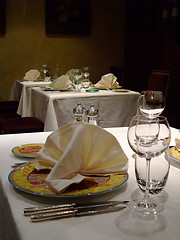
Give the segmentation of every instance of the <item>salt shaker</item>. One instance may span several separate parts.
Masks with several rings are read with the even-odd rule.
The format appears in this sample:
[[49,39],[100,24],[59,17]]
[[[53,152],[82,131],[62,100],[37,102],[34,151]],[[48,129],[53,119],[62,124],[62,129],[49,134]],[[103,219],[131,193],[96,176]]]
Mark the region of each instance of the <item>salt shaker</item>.
[[86,111],[85,108],[82,107],[81,103],[76,104],[78,105],[73,109],[73,111],[75,118],[75,122],[84,122],[84,116]]
[[98,110],[96,109],[95,108],[93,104],[91,104],[90,107],[86,112],[88,119],[88,123],[90,124],[97,125],[97,120]]

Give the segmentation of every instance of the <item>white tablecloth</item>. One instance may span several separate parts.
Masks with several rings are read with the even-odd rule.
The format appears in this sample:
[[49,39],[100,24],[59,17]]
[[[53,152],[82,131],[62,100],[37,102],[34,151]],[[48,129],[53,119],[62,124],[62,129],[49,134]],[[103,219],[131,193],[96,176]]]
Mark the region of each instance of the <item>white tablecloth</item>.
[[98,125],[102,127],[117,127],[128,126],[130,121],[136,112],[137,106],[137,101],[140,94],[136,92],[132,91],[122,93],[104,90],[100,90],[99,92],[95,93],[88,93],[83,89],[79,92],[75,92],[71,91],[67,92],[49,92],[43,91],[39,88],[32,88],[31,99],[31,106],[29,106],[28,111],[30,111],[30,115],[36,117],[45,123],[44,131],[52,131],[65,124],[74,121],[73,108],[75,108],[80,101],[84,108],[89,109],[90,104],[94,104],[95,108],[98,109]]
[[[180,163],[172,161],[168,180],[163,193],[167,195],[167,200],[165,203],[165,210],[159,213],[154,221],[157,222],[157,228],[152,230],[151,233],[147,234],[147,230],[151,229],[151,221],[143,221],[140,223],[135,225],[131,222],[126,224],[126,231],[119,226],[120,221],[124,221],[126,218],[129,211],[125,209],[119,212],[83,217],[70,218],[34,223],[30,222],[28,217],[23,216],[23,207],[42,206],[49,204],[62,203],[63,199],[50,199],[20,192],[15,190],[8,181],[8,173],[12,170],[11,165],[18,161],[18,158],[11,153],[11,149],[16,146],[25,143],[44,142],[49,134],[47,131],[42,133],[15,134],[13,135],[0,135],[1,160],[0,177],[2,185],[8,199],[17,228],[23,240],[30,240],[34,239],[43,240],[55,240],[59,239],[64,240],[79,240],[83,239],[90,240],[137,240],[141,239],[162,240],[179,240],[180,234]],[[137,191],[137,185],[134,172],[134,163],[133,152],[130,148],[127,141],[127,128],[111,128],[107,130],[116,136],[129,160],[129,178],[126,184],[122,186],[119,190],[93,197],[82,198],[78,201],[95,201],[111,199],[114,200],[131,200],[132,195]],[[172,138],[171,145],[173,145],[175,137],[177,133],[177,129],[172,129]],[[142,228],[144,231],[144,236],[139,236],[137,232],[142,232]],[[0,217],[4,222],[6,218],[2,214]],[[7,223],[7,230],[11,220],[10,218]],[[132,229],[136,229],[134,236]],[[11,238],[5,238],[9,240],[14,240]],[[158,225],[162,226],[158,229]],[[6,222],[3,223],[6,227]]]
[[29,116],[30,115],[30,111],[29,104],[31,100],[31,88],[36,86],[47,85],[51,83],[52,82],[38,81],[26,81],[19,80],[15,81],[11,90],[11,91],[10,95],[9,100],[14,101],[19,101],[19,105],[18,108],[17,113],[23,117]]

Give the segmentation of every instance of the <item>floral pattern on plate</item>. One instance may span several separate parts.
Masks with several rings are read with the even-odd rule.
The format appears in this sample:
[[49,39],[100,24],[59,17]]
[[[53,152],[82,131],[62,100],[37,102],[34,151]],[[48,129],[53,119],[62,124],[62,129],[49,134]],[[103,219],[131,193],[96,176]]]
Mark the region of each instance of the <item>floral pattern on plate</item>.
[[175,160],[179,162],[180,162],[180,151],[178,151],[176,147],[172,147],[171,149],[170,147],[170,156]]
[[37,143],[39,144],[35,143],[37,144],[33,143],[35,144],[26,144],[19,146],[17,146],[12,149],[12,153],[16,156],[25,157],[36,157],[36,156],[40,150],[44,145],[45,144],[41,144]]
[[116,175],[105,176],[99,177],[94,177],[95,179],[98,183],[96,186],[90,187],[86,189],[80,190],[76,190],[69,192],[60,194],[56,194],[53,190],[48,187],[45,180],[48,174],[49,174],[49,170],[43,170],[37,171],[35,168],[36,162],[32,162],[32,163],[25,164],[22,166],[15,169],[11,171],[8,178],[13,187],[25,192],[37,195],[49,197],[78,197],[95,195],[105,193],[116,189],[123,185],[128,179],[128,174]]

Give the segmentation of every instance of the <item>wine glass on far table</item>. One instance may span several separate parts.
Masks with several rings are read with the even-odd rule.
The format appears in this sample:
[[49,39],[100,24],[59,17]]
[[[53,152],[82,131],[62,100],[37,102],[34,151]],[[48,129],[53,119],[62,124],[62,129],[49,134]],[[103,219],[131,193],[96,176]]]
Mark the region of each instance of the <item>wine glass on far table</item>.
[[[128,142],[133,151],[141,157],[143,157],[146,159],[145,174],[145,193],[142,199],[138,199],[131,202],[129,206],[134,210],[141,213],[146,214],[155,213],[161,210],[161,205],[159,209],[158,203],[154,199],[150,197],[150,177],[152,173],[150,172],[151,166],[151,159],[161,155],[168,148],[170,141],[170,135],[171,137],[170,128],[167,120],[165,117],[161,116],[157,118],[149,119],[142,115],[136,115],[131,121],[128,130]],[[158,170],[161,171],[161,169]]]
[[80,69],[73,69],[71,73],[70,79],[72,83],[72,87],[73,86],[75,91],[78,92],[80,92],[82,87],[81,81],[82,79],[82,70]]
[[159,91],[155,91],[147,90],[142,93],[138,101],[138,106],[141,113],[148,118],[152,119],[153,118],[158,117],[163,111],[165,107],[165,100],[163,92]]
[[83,88],[89,88],[91,84],[90,77],[90,71],[89,67],[83,67],[82,70],[82,74],[83,74],[82,78],[82,82]]

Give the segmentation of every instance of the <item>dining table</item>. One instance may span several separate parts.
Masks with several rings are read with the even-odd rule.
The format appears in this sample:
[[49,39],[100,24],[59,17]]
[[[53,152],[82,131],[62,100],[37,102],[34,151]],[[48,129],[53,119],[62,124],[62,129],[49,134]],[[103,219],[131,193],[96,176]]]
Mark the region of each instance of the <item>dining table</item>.
[[18,101],[19,103],[18,110],[17,108],[17,113],[23,117],[24,117],[24,111],[28,112],[29,106],[29,104],[31,100],[31,91],[32,87],[35,87],[44,85],[48,85],[52,82],[50,81],[45,81],[42,79],[38,79],[36,80],[18,80],[14,81],[10,94],[9,99],[9,101]]
[[[76,92],[70,89],[68,90],[50,90],[44,89],[41,87],[33,87],[31,90],[31,100],[28,101],[29,107],[23,107],[21,113],[20,111],[21,116],[35,117],[41,120],[44,124],[44,131],[53,131],[59,127],[63,126],[63,125],[74,121],[75,117],[73,113],[73,109],[77,106],[78,103],[81,103],[82,107],[87,111],[93,103],[93,105],[98,111],[97,120],[97,124],[101,127],[121,127],[128,126],[132,117],[136,114],[137,108],[137,103],[140,93],[133,91],[129,91],[116,92],[112,90],[103,89],[96,92],[91,92],[85,91],[88,89],[83,89],[82,88],[80,92]],[[84,121],[88,121],[86,113],[84,116]]]
[[[35,191],[26,191],[24,189],[12,184],[9,180],[10,173],[29,164],[33,160],[30,158],[16,155],[11,151],[17,146],[21,146],[22,144],[45,143],[47,138],[52,133],[51,131],[43,132],[14,134],[0,135],[1,164],[0,173],[0,207],[1,211],[0,218],[1,226],[0,235],[0,239],[12,240],[30,240],[34,239],[45,240],[55,240],[59,239],[64,240],[78,240],[82,239],[91,240],[137,240],[142,239],[157,240],[161,239],[166,240],[179,240],[180,234],[180,161],[170,158],[170,171],[166,185],[161,193],[155,197],[164,198],[164,209],[160,212],[156,213],[153,218],[145,219],[137,219],[131,214],[131,210],[128,206],[119,211],[105,213],[87,216],[75,217],[70,217],[59,219],[36,222],[32,222],[28,216],[24,216],[22,209],[37,206],[48,206],[71,202],[80,203],[90,203],[109,200],[118,200],[122,201],[127,200],[131,201],[136,195],[141,194],[136,181],[135,172],[135,164],[134,153],[128,144],[127,135],[128,127],[116,127],[112,128],[103,128],[115,137],[121,146],[128,159],[128,177],[126,181],[117,188],[112,188],[107,191],[101,191],[94,194],[88,194],[68,197],[57,196],[47,196],[44,194],[37,195]],[[175,146],[175,138],[179,130],[171,127],[171,146]],[[29,162],[14,169],[11,167],[16,163],[23,163],[24,161]]]

